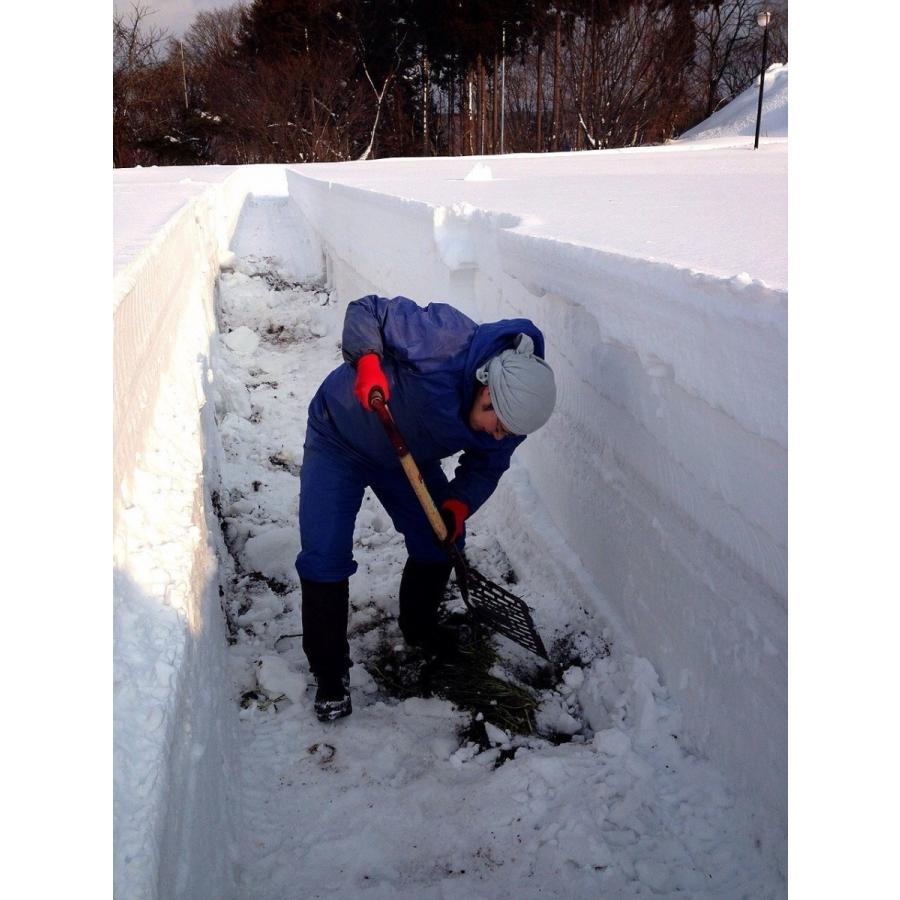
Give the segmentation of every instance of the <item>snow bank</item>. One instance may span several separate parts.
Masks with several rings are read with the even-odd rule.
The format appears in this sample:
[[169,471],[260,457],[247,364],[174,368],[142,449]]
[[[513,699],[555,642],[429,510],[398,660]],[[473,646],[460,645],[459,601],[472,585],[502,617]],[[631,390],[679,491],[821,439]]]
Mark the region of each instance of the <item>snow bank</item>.
[[113,199],[114,239],[113,267],[115,276],[131,264],[142,268],[141,252],[151,243],[164,238],[168,226],[190,200],[202,197],[210,186],[222,183],[238,169],[234,166],[189,166],[161,167],[154,166],[114,170],[115,189]]
[[738,791],[766,808],[777,831],[786,827],[787,296],[742,273],[726,278],[530,235],[514,215],[481,211],[465,204],[439,206],[338,183],[333,166],[326,182],[297,169],[287,171],[290,194],[321,237],[332,284],[343,301],[371,292],[453,302],[478,321],[527,315],[544,328],[559,387],[559,405],[550,424],[525,443],[491,507],[506,513],[506,522],[541,522],[544,512],[557,534],[497,535],[515,565],[517,554],[560,551],[571,573],[561,585],[564,603],[588,606],[625,625],[640,653],[652,659],[683,709],[686,727],[698,746],[723,768]]
[[161,229],[129,234],[130,252],[117,256],[118,273],[114,283],[114,763],[115,895],[122,898],[176,897],[221,898],[232,894],[230,814],[224,786],[233,768],[231,727],[234,721],[224,675],[226,639],[219,602],[215,535],[207,530],[209,496],[204,490],[204,477],[215,476],[216,430],[205,392],[214,319],[212,299],[220,249],[232,229],[247,187],[239,178],[181,198],[182,205]]

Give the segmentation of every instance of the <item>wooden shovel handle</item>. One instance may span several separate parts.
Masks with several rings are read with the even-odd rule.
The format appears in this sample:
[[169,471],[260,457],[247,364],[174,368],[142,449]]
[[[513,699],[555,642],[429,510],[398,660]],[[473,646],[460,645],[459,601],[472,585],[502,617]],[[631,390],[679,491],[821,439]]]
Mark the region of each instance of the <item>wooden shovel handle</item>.
[[412,488],[423,509],[433,530],[440,541],[444,542],[448,536],[447,527],[426,486],[420,471],[386,404],[382,391],[377,387],[372,389],[369,395],[369,405],[377,414],[395,451]]

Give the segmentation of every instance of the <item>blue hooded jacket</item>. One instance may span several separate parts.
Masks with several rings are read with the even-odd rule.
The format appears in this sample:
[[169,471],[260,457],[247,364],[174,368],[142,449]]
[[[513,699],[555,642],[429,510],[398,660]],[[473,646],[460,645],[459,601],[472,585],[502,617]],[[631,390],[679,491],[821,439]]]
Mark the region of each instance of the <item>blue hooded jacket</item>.
[[356,375],[353,363],[368,351],[378,353],[390,388],[389,408],[418,465],[442,459],[463,451],[448,492],[476,511],[492,494],[512,455],[526,436],[512,435],[497,441],[492,435],[469,428],[469,416],[478,384],[474,374],[481,365],[512,345],[519,332],[533,337],[536,355],[544,357],[544,334],[528,319],[513,319],[479,325],[447,303],[431,303],[424,308],[404,297],[386,298],[370,295],[349,303],[345,317],[342,344],[345,363],[328,375],[309,405],[308,440],[324,441],[329,449],[365,465],[400,468],[399,462],[376,414],[363,408],[353,391]]

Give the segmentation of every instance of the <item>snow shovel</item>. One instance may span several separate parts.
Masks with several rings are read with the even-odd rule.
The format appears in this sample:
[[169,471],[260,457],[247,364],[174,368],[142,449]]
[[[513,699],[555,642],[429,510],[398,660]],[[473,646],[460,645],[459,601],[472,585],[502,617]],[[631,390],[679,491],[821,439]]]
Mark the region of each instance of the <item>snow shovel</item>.
[[[486,578],[468,564],[464,556],[457,547],[452,545],[447,549],[452,561],[457,581],[464,603],[476,621],[508,638],[524,648],[549,661],[548,655],[541,638],[537,632],[528,606],[519,598]],[[382,392],[374,387],[369,396],[370,407],[376,412],[398,457],[404,471],[439,541],[444,542],[448,535],[447,527],[430,494],[409,449],[388,408]]]

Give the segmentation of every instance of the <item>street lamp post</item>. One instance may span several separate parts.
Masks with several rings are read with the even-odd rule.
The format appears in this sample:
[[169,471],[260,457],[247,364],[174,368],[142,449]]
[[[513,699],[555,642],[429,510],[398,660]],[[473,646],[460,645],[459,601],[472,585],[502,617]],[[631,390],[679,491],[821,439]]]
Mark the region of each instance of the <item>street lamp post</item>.
[[768,25],[771,19],[772,13],[768,9],[764,9],[757,14],[757,24],[764,29],[762,57],[762,66],[760,76],[760,83],[754,149],[758,149],[763,97],[764,79],[765,75],[768,32]]

